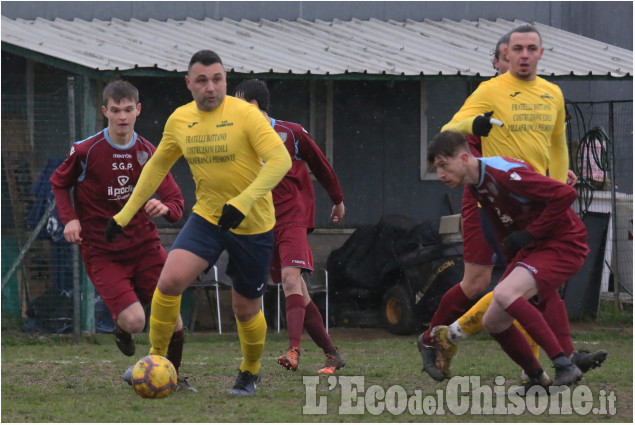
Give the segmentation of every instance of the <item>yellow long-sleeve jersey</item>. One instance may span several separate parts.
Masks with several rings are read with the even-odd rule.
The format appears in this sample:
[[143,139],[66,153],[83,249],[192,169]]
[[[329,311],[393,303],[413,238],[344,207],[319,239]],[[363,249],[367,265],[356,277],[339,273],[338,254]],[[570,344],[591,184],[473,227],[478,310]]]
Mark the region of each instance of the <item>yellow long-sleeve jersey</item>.
[[519,80],[508,72],[490,80],[483,82],[468,98],[462,107],[442,130],[454,130],[466,134],[472,133],[472,124],[475,117],[494,110],[493,117],[503,122],[503,127],[494,126],[487,137],[482,137],[482,154],[487,157],[500,156],[521,159],[530,163],[536,171],[544,175],[549,171],[550,176],[562,182],[566,181],[568,166],[568,150],[566,140],[564,99],[559,87],[539,77],[532,81]]
[[114,218],[120,226],[125,226],[134,214],[154,192],[164,176],[180,157],[184,156],[188,163],[196,186],[196,202],[192,211],[214,224],[218,224],[224,204],[230,203],[246,216],[242,223],[233,232],[239,234],[258,234],[272,229],[275,223],[275,216],[271,191],[285,175],[291,166],[291,159],[280,138],[266,119],[255,106],[227,95],[222,104],[213,111],[200,111],[194,101],[176,109],[166,123],[162,139],[155,153],[144,168],[137,185],[126,205]]

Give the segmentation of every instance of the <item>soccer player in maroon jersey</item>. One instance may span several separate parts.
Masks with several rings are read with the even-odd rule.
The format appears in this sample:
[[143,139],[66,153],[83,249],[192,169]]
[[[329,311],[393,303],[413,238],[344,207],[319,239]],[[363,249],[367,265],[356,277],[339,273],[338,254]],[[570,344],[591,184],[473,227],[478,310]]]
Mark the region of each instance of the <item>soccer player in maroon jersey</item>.
[[278,363],[289,370],[297,371],[300,352],[300,345],[303,327],[327,357],[323,367],[318,373],[332,374],[346,364],[327,333],[319,310],[308,294],[307,286],[302,276],[302,271],[313,272],[313,257],[306,235],[314,229],[315,198],[312,180],[307,170],[306,164],[329,195],[334,205],[331,212],[331,219],[335,222],[339,222],[343,219],[345,212],[342,189],[333,168],[305,129],[299,124],[277,120],[268,116],[270,94],[265,82],[257,79],[248,79],[237,85],[235,92],[237,97],[256,105],[271,124],[283,141],[292,159],[292,167],[272,192],[276,218],[276,224],[274,228],[275,246],[271,269],[271,276],[274,283],[281,283],[286,299],[286,314],[289,345],[287,353],[278,359]]
[[[150,218],[163,217],[170,222],[177,222],[183,214],[184,201],[180,190],[171,175],[167,176],[157,191],[160,199],[152,199],[147,202],[143,211],[138,212],[130,224],[115,242],[107,243],[104,237],[104,229],[109,219],[123,207],[136,184],[142,169],[155,150],[154,146],[134,131],[135,122],[141,111],[138,90],[129,82],[118,80],[110,83],[104,88],[102,112],[109,122],[107,128],[84,140],[74,143],[67,158],[55,171],[50,179],[59,215],[65,226],[64,235],[67,242],[78,244],[88,276],[110,311],[115,325],[115,341],[124,355],[131,356],[136,352],[132,334],[142,332],[145,326],[145,313],[142,305],[150,302],[167,255],[161,244],[155,223]],[[168,357],[178,371],[181,362],[184,336],[182,320],[179,321],[172,337]],[[179,378],[180,387],[190,389],[185,380]]]
[[[436,136],[428,147],[427,162],[435,167],[438,176],[449,188],[467,185],[480,204],[494,230],[494,237],[506,258],[508,266],[494,291],[493,300],[483,319],[484,326],[513,360],[520,365],[530,378],[529,385],[570,385],[581,379],[582,373],[565,354],[554,332],[559,327],[569,323],[548,323],[538,309],[527,300],[537,295],[539,303],[559,296],[557,289],[581,268],[589,251],[586,242],[586,228],[570,206],[578,195],[574,188],[538,173],[527,163],[521,160],[499,157],[477,158],[472,155],[464,137],[459,132],[445,131]],[[525,337],[512,323],[515,318],[535,341],[543,348],[553,363],[555,370],[554,382],[550,382],[533,354]]]
[[[478,332],[479,323],[489,301],[489,294],[480,299],[481,294],[490,285],[493,267],[493,251],[490,247],[481,228],[478,205],[469,190],[464,190],[462,202],[462,223],[463,251],[465,270],[462,281],[446,292],[434,314],[426,331],[417,338],[418,347],[423,360],[423,370],[438,382],[448,378],[449,358],[443,353],[444,335],[432,332],[435,328],[439,331],[458,319],[462,325],[477,324],[463,329],[469,333]],[[510,61],[510,41],[512,34],[516,33],[516,37],[528,34],[540,40],[540,36],[532,26],[520,25],[499,39],[495,49],[495,56],[492,64],[500,75],[485,84],[511,76],[515,78],[520,76],[528,59],[523,55],[516,53],[514,57],[523,56],[522,67],[517,60],[513,65]],[[566,309],[562,300],[555,300],[546,307],[545,314],[557,321],[562,316],[566,317]],[[473,156],[481,157],[483,145],[480,135],[465,134]],[[543,153],[532,158],[519,149],[511,156],[529,161],[533,164],[540,163],[543,159]],[[558,166],[563,169],[563,162],[569,160],[562,157],[557,161],[552,153],[548,161],[550,173],[553,177]],[[487,143],[496,151],[508,143],[504,137],[488,137]],[[496,103],[502,105],[508,97],[505,86],[499,85],[497,89],[501,94],[496,97]],[[578,181],[573,171],[567,170],[566,183],[572,186]],[[525,133],[521,144],[530,146],[536,143],[529,133]],[[537,54],[533,54],[531,62],[533,64],[531,78],[536,77]],[[563,341],[571,338],[567,335],[558,335]],[[564,144],[551,141],[551,146],[561,146]],[[538,347],[534,344],[534,354],[538,355]],[[573,344],[567,344],[567,348],[573,351]],[[452,350],[445,352],[451,357]],[[482,134],[489,133],[489,129]]]

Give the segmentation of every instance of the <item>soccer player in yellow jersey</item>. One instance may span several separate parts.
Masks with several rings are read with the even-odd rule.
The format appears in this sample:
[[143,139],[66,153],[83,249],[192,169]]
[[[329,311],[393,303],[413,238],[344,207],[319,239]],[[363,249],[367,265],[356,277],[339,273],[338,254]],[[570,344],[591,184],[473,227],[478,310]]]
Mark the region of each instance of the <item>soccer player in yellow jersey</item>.
[[151,345],[150,353],[165,356],[170,338],[178,318],[182,293],[201,273],[215,263],[223,250],[228,250],[229,260],[227,273],[232,279],[232,307],[236,320],[243,359],[231,395],[253,395],[260,378],[260,358],[264,347],[267,325],[260,307],[273,247],[273,231],[275,216],[271,192],[291,167],[291,159],[280,138],[255,106],[227,95],[227,80],[220,56],[209,50],[202,50],[192,56],[185,81],[195,101],[176,109],[166,123],[162,139],[155,153],[146,165],[130,198],[122,210],[111,219],[106,230],[106,238],[112,241],[143,204],[155,192],[156,187],[181,155],[187,160],[196,185],[196,203],[188,220],[172,245],[152,299],[149,336]]
[[[539,33],[531,25],[523,25],[513,29],[509,34],[508,46],[504,50],[504,55],[509,62],[509,71],[480,85],[451,120],[441,131],[454,130],[466,134],[481,136],[482,156],[503,156],[522,159],[530,163],[536,171],[569,184],[575,184],[575,174],[568,172],[568,157],[564,118],[565,112],[563,95],[558,87],[537,76],[537,65],[543,54],[542,40]],[[493,265],[492,258],[493,251],[488,247],[478,222],[466,217],[464,196],[463,207],[465,273],[462,281],[446,293],[432,319],[427,331],[420,335],[417,340],[424,364],[424,369],[435,381],[447,378],[447,364],[438,364],[437,347],[451,356],[456,347],[439,346],[439,332],[448,328],[438,328],[436,333],[431,332],[435,327],[450,324],[468,309],[490,284]],[[560,301],[549,306],[545,312],[559,327],[554,330],[568,355],[572,355],[573,351],[564,302]],[[482,329],[481,319],[491,300],[491,294],[487,294],[463,319],[463,335],[458,335],[457,340]],[[491,127],[490,115],[505,123],[502,127]],[[473,208],[471,214],[478,214],[477,208]]]

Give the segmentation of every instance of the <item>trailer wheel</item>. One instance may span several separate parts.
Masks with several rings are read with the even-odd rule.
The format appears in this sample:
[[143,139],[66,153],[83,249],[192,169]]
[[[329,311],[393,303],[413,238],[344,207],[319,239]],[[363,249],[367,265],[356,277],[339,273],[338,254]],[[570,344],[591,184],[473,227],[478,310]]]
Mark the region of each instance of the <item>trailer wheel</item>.
[[415,314],[415,308],[412,295],[405,285],[400,284],[392,287],[387,290],[383,297],[382,304],[382,319],[385,329],[392,333],[402,335],[412,334],[418,330],[420,323]]

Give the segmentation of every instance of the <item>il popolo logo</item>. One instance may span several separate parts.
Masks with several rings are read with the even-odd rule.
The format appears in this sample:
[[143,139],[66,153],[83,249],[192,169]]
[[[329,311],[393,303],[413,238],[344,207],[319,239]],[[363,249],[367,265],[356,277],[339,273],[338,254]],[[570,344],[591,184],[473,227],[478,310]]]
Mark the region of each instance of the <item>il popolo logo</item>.
[[125,175],[121,175],[117,177],[117,181],[121,187],[114,188],[111,186],[108,187],[108,196],[115,199],[119,200],[120,199],[127,198],[133,190],[135,186],[127,184],[129,181],[129,176]]

